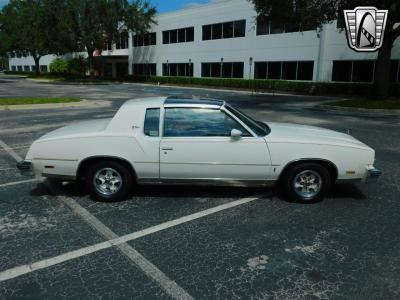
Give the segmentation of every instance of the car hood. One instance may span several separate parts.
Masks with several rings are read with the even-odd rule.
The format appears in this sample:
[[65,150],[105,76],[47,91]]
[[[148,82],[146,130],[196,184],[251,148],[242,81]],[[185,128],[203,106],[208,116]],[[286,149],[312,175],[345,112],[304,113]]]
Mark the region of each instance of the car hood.
[[288,123],[266,122],[266,124],[270,127],[271,133],[266,138],[268,142],[275,142],[302,143],[330,145],[359,148],[373,151],[370,147],[351,136],[347,134],[327,129],[314,126],[303,125]]
[[111,120],[111,117],[106,119],[102,119],[86,121],[81,122],[72,124],[52,131],[41,137],[38,141],[70,137],[75,136],[85,136],[94,134],[98,132],[104,131],[107,127]]

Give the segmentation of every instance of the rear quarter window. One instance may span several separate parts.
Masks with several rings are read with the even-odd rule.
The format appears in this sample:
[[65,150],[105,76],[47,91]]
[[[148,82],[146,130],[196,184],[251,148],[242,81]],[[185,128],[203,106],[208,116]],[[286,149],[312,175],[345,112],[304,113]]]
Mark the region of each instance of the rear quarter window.
[[144,128],[144,134],[151,137],[158,137],[160,136],[159,132],[160,118],[160,108],[148,108],[150,109],[146,109],[145,119]]

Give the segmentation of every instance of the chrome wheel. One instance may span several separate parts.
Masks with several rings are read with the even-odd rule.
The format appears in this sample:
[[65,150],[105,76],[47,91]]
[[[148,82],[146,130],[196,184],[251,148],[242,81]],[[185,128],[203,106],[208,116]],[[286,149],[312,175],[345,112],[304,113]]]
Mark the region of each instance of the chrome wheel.
[[119,192],[122,187],[122,178],[119,172],[112,168],[105,168],[98,170],[95,174],[93,178],[93,184],[98,193],[105,196],[109,196],[114,195]]
[[321,190],[322,186],[322,179],[319,173],[315,171],[311,170],[305,170],[295,176],[293,184],[294,184],[294,190],[302,199],[307,200],[311,200],[316,197]]

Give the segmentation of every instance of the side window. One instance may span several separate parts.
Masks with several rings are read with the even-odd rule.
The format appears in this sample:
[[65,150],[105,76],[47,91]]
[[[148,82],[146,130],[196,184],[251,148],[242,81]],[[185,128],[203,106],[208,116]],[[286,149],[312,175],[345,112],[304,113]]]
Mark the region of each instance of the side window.
[[151,108],[146,110],[145,120],[144,129],[144,134],[151,137],[159,137],[159,133],[160,113],[160,109],[158,108]]
[[187,108],[167,108],[165,112],[164,129],[164,137],[229,137],[232,129],[237,129],[243,132],[243,136],[252,136],[246,129],[225,113],[217,109]]

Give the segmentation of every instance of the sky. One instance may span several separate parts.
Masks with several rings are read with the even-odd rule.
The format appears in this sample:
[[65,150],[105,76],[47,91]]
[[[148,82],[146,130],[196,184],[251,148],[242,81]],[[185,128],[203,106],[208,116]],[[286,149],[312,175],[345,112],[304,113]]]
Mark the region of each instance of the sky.
[[[210,1],[208,0],[150,0],[151,3],[156,6],[159,13],[168,12],[184,8],[188,6],[207,3]],[[8,1],[9,0],[0,0],[0,8],[4,6]]]

